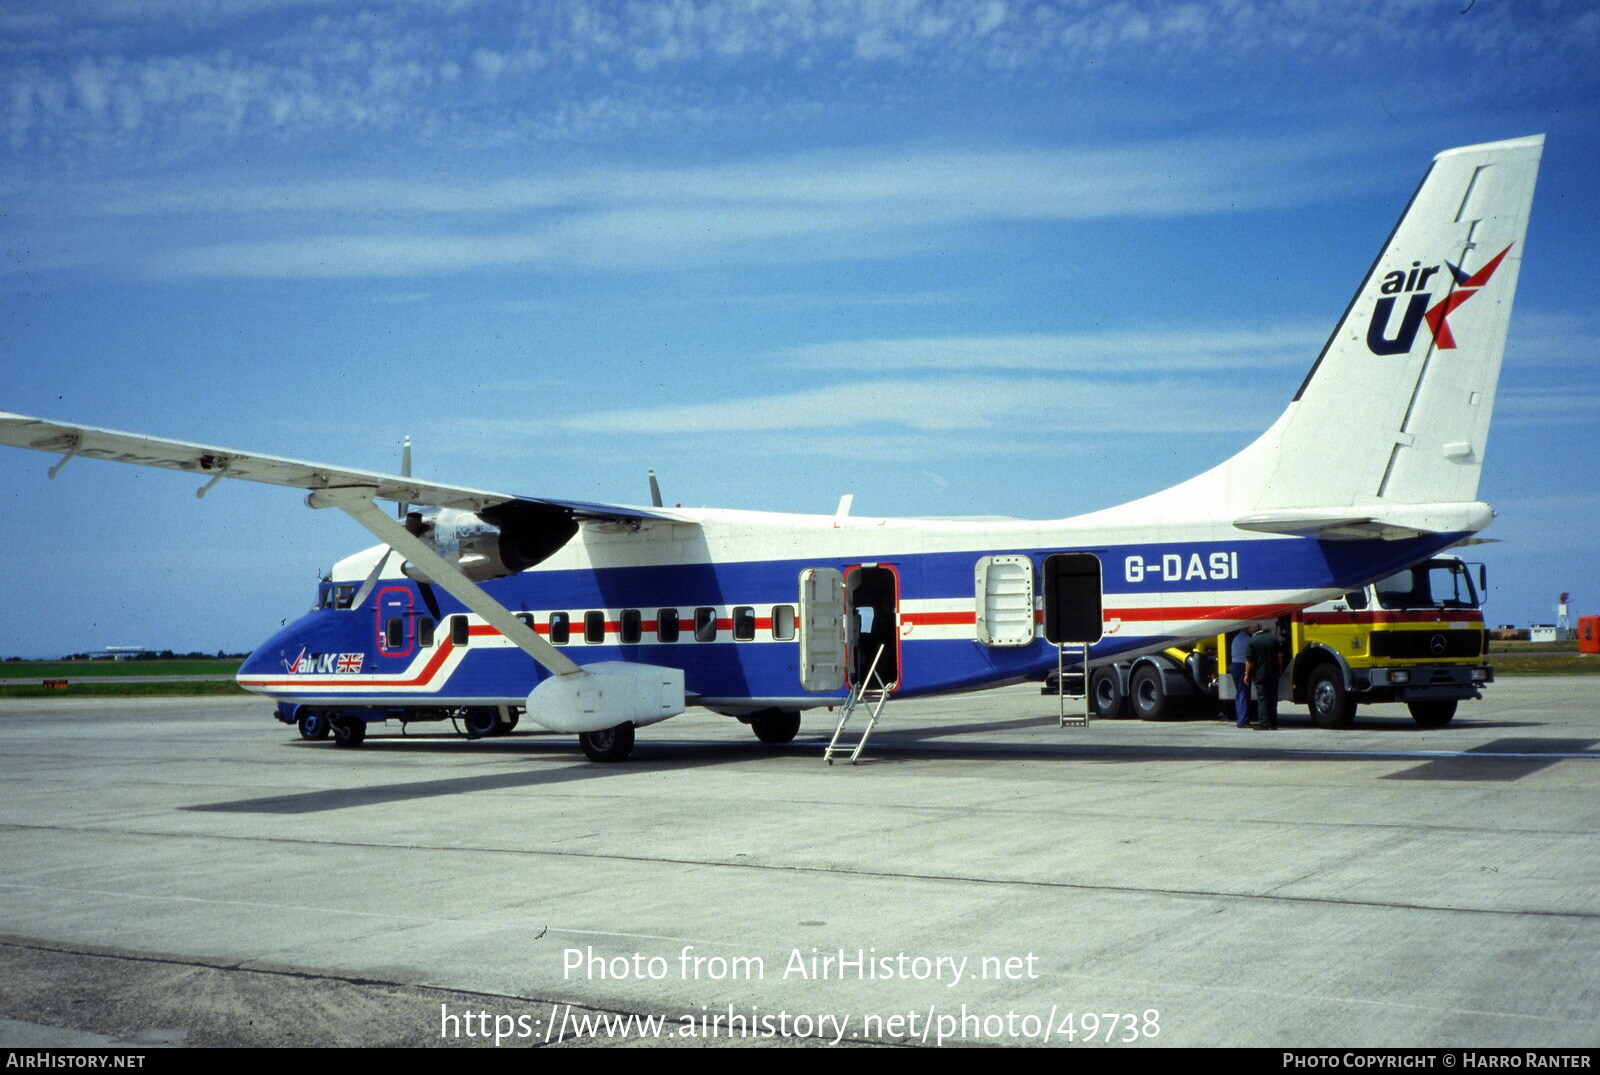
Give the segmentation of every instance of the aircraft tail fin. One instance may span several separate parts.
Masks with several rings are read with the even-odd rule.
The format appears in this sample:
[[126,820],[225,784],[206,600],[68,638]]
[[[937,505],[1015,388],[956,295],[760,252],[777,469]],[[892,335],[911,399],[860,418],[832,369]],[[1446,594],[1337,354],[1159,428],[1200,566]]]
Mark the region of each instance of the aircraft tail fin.
[[1289,407],[1267,433],[1237,455],[1199,477],[1134,503],[1173,514],[1233,512],[1257,520],[1314,508],[1331,519],[1351,514],[1383,519],[1387,510],[1475,501],[1540,155],[1543,135],[1449,150],[1439,154]]

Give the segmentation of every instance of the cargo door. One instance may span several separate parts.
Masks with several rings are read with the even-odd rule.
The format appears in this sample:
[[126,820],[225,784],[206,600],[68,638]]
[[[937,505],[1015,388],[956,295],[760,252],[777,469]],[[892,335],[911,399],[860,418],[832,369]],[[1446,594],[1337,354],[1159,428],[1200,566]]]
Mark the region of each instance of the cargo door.
[[801,685],[806,691],[827,692],[839,690],[844,686],[847,654],[844,589],[843,576],[839,571],[829,568],[808,568],[799,575],[799,666]]
[[1035,638],[1034,575],[1032,562],[1028,557],[1019,555],[984,556],[977,561],[975,574],[977,640],[992,647],[1019,647],[1031,644]]

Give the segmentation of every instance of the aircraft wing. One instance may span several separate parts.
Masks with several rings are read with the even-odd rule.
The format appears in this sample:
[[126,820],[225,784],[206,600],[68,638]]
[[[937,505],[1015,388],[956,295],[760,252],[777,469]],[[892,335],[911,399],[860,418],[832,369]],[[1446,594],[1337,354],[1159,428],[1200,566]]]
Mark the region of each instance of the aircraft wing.
[[317,491],[356,487],[375,490],[376,498],[409,504],[461,509],[476,512],[514,501],[554,507],[568,512],[573,518],[618,521],[658,520],[687,521],[665,510],[531,497],[429,482],[408,477],[341,468],[297,460],[0,412],[0,444],[49,452],[63,457],[50,471],[52,478],[72,457],[86,457],[188,472],[208,480],[196,493],[201,496],[222,477]]

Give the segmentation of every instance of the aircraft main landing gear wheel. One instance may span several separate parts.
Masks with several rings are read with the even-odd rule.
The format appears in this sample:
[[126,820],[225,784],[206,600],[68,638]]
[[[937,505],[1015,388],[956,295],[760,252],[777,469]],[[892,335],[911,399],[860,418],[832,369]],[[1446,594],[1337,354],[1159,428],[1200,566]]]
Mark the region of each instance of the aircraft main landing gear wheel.
[[1335,665],[1324,663],[1317,666],[1312,673],[1307,688],[1307,705],[1314,722],[1317,726],[1328,729],[1349,727],[1353,722],[1357,703],[1345,687],[1342,674]]
[[751,714],[750,724],[757,738],[764,744],[776,745],[791,742],[798,733],[801,725],[801,715],[799,711],[786,711],[778,709],[767,709]]
[[483,738],[499,734],[500,723],[497,711],[491,708],[469,708],[463,714],[463,722],[468,738]]
[[296,723],[302,739],[314,741],[326,739],[331,731],[329,715],[319,710],[307,709],[301,712]]
[[1458,703],[1453,699],[1435,700],[1414,701],[1407,703],[1411,715],[1418,725],[1425,727],[1441,727],[1449,723],[1454,717]]
[[579,734],[579,741],[584,753],[592,762],[617,762],[626,759],[630,753],[635,741],[635,727],[631,721],[611,728]]
[[337,747],[352,748],[358,747],[363,743],[366,733],[366,722],[358,718],[338,717],[330,720],[332,731]]

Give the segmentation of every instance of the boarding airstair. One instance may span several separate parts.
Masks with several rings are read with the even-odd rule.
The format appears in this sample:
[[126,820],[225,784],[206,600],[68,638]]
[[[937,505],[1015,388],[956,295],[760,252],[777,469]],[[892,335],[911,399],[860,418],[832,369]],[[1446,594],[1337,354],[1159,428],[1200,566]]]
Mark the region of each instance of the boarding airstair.
[[[1089,644],[1082,642],[1063,642],[1057,644],[1058,656],[1057,683],[1060,727],[1087,727],[1090,720],[1090,708],[1088,662]],[[1069,706],[1069,700],[1081,702],[1081,712],[1077,705]]]
[[[867,674],[852,690],[849,698],[843,708],[836,729],[824,755],[825,760],[831,767],[836,758],[848,752],[848,760],[852,765],[856,764],[889,697],[890,688],[878,674],[878,667],[885,648],[880,646],[873,658]],[[852,748],[845,741],[845,731],[852,719],[864,708],[868,721]]]

